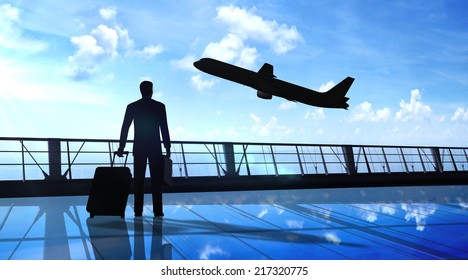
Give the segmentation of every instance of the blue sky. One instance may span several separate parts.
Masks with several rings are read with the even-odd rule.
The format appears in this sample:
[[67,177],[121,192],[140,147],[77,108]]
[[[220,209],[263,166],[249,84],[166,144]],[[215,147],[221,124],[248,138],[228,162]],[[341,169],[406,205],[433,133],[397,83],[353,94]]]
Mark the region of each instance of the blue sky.
[[[36,1],[0,1],[0,136],[97,138],[118,139],[126,105],[141,97],[137,85],[147,78],[155,83],[155,98],[166,104],[172,140],[274,142],[465,146],[468,133],[468,20],[465,14],[468,7],[467,1],[206,1],[65,1],[40,0]],[[356,79],[349,92],[349,110],[317,108],[276,98],[265,100],[256,98],[256,90],[202,73],[193,67],[192,63],[202,57],[212,57],[256,71],[266,62],[273,64],[277,78],[318,90],[325,90],[350,75]]]

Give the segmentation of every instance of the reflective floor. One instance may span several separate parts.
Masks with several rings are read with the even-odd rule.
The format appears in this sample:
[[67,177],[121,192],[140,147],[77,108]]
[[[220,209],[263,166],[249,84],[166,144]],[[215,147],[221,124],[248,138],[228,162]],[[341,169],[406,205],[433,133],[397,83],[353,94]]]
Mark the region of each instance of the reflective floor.
[[142,218],[133,218],[133,196],[129,197],[125,218],[97,216],[91,220],[86,210],[87,197],[0,198],[0,259],[233,259],[327,259],[468,259],[468,186],[406,187],[265,191],[165,194],[164,199],[165,218],[153,218],[150,196],[145,197],[145,211]]

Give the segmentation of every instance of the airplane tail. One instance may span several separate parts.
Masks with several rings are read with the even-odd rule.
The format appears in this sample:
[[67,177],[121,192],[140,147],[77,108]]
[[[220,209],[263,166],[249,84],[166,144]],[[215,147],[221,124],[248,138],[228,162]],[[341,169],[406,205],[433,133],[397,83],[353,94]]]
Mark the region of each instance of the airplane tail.
[[350,106],[346,103],[349,99],[346,95],[349,89],[354,81],[354,78],[350,77],[347,77],[342,81],[335,86],[326,93],[333,101],[333,104],[337,105],[336,106],[336,108],[341,108],[346,109]]

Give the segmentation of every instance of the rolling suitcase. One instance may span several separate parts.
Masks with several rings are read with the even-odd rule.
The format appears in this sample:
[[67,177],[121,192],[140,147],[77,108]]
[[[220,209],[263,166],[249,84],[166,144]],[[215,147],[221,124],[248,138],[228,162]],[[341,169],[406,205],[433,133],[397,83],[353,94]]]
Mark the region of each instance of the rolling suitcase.
[[115,157],[117,153],[114,154],[111,164],[111,167],[100,167],[96,168],[87,204],[86,210],[90,213],[90,217],[92,218],[96,215],[116,216],[125,217],[125,210],[130,189],[132,175],[129,168],[125,166],[128,158],[128,152],[125,152],[126,156],[124,166],[118,167],[114,167]]

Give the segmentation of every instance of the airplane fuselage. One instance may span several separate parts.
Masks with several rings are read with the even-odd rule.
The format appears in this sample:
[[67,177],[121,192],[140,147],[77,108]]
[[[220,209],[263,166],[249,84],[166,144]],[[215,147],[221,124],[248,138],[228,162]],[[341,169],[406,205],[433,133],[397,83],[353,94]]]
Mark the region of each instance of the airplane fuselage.
[[[343,104],[333,95],[319,92],[303,87],[277,79],[273,74],[269,75],[261,72],[256,72],[249,70],[230,64],[210,58],[203,58],[193,64],[198,69],[206,73],[250,87],[260,92],[284,98],[289,100],[303,103],[314,106],[333,108],[348,108],[347,104]],[[346,102],[348,98],[344,97]]]

